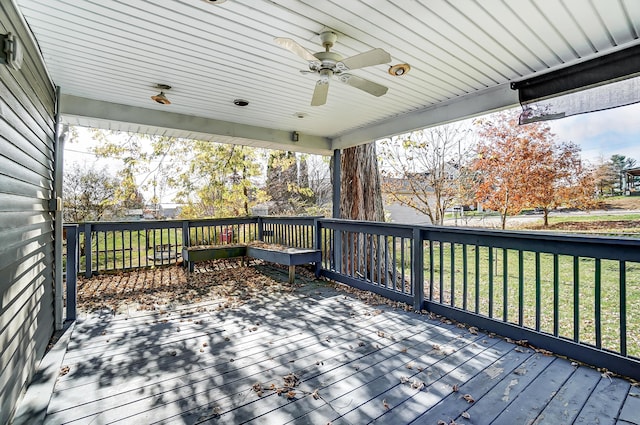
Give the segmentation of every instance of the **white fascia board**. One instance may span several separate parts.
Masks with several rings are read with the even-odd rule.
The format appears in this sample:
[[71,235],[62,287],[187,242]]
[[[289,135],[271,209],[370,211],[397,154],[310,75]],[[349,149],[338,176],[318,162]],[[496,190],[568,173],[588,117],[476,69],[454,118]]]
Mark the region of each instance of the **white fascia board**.
[[402,134],[416,130],[462,120],[500,110],[511,108],[519,105],[517,91],[510,89],[509,82],[482,91],[462,96],[403,115],[379,122],[375,124],[348,132],[332,139],[332,149],[343,149],[394,135]]
[[108,129],[128,127],[133,129],[137,127],[156,128],[155,134],[166,134],[178,137],[192,137],[197,134],[203,139],[229,143],[326,155],[332,154],[330,139],[325,137],[301,134],[297,142],[291,141],[291,132],[289,131],[255,126],[181,114],[108,102],[63,94],[61,98],[61,112],[70,124],[97,123],[102,127]]

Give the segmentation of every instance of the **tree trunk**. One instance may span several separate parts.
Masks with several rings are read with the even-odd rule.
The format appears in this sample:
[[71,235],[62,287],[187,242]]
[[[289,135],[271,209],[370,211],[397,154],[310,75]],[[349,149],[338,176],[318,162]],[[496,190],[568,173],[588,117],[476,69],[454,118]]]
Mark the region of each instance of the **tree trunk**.
[[375,144],[374,142],[354,147],[343,150],[341,161],[341,189],[340,212],[341,218],[348,219],[385,222],[380,181]]
[[[384,212],[375,144],[370,143],[343,150],[341,161],[341,190],[340,213],[342,219],[384,222]],[[379,264],[389,264],[387,259],[389,250],[386,238],[363,234],[356,232],[342,232],[342,272],[364,279],[384,283],[388,277],[381,275]]]

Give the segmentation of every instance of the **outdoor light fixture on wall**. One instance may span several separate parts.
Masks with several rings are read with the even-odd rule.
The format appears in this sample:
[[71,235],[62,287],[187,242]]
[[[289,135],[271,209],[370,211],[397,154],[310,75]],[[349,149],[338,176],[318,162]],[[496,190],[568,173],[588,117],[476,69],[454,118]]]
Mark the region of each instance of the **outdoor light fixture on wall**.
[[295,131],[294,130],[291,134],[291,141],[296,142],[300,141],[299,140],[299,132]]
[[0,46],[2,49],[2,54],[0,54],[0,64],[5,64],[11,68],[17,70],[21,68],[23,60],[23,51],[22,46],[16,36],[10,33],[1,36]]

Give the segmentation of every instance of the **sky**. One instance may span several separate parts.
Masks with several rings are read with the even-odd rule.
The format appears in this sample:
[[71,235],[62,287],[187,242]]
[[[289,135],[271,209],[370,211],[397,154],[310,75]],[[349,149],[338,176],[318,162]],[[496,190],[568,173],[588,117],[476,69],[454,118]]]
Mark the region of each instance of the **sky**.
[[578,115],[547,122],[560,141],[570,141],[579,145],[582,150],[582,158],[595,164],[601,156],[607,159],[614,154],[620,154],[635,159],[640,163],[640,103],[608,110]]

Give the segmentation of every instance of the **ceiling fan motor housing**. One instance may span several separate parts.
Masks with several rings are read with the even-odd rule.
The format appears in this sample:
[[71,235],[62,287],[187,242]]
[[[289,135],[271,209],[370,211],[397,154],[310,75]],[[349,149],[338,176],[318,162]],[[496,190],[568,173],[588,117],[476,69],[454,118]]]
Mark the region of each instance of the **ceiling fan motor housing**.
[[323,46],[326,49],[332,48],[337,39],[337,34],[333,32],[329,31],[328,31],[320,33],[320,38]]

